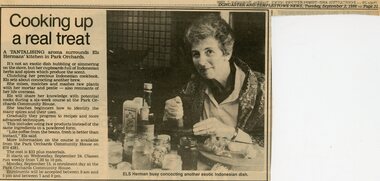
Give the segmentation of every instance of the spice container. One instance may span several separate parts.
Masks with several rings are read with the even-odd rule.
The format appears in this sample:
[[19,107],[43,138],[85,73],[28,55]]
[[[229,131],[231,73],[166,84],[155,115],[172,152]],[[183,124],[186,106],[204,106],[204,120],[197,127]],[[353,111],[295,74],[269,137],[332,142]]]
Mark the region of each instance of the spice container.
[[167,149],[158,138],[154,139],[154,143],[152,157],[152,167],[155,168],[162,168],[162,162],[164,158],[165,155],[168,154],[168,150]]
[[125,136],[123,144],[123,161],[130,162],[130,163],[132,162],[132,158],[133,148],[135,140],[135,134],[131,133],[127,133]]
[[167,149],[168,153],[171,151],[171,145],[170,143],[171,139],[170,135],[162,134],[161,134],[157,136],[158,137],[156,138],[160,140],[162,145]]
[[180,156],[176,154],[169,154],[165,155],[162,168],[165,170],[182,170],[182,161]]
[[154,140],[152,158],[152,167],[155,168],[162,168],[162,163],[165,155],[169,153],[171,148],[170,147],[170,136],[168,135],[158,135]]
[[109,165],[112,167],[116,167],[117,164],[122,161],[122,154],[123,150],[122,143],[118,142],[111,141],[108,143],[109,151],[108,155]]
[[152,142],[144,138],[136,138],[133,148],[132,157],[132,168],[135,170],[150,170],[152,162],[151,163],[152,147]]
[[182,160],[182,169],[185,170],[197,170],[198,152],[197,143],[196,139],[193,138],[188,136],[185,136],[180,138],[180,143],[178,149],[178,154],[181,156]]

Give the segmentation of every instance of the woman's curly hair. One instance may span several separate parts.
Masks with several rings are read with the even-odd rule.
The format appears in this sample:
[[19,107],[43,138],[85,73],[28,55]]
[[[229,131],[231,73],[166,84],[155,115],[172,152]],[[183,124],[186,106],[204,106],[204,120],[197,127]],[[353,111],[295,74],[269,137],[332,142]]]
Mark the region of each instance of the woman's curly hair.
[[220,48],[224,55],[228,55],[232,54],[234,42],[234,36],[231,28],[228,23],[224,20],[218,15],[212,14],[208,14],[197,19],[188,27],[185,33],[185,41],[190,45],[196,44],[196,43],[209,37],[212,37],[218,40]]

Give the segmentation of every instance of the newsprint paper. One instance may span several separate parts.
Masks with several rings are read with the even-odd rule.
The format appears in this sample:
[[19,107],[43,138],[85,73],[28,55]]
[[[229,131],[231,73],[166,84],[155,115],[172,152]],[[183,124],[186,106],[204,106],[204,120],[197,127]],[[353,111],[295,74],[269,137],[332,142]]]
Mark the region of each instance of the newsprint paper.
[[1,1],[1,62],[0,179],[8,180],[79,179],[172,180],[270,180],[271,176],[271,46],[271,17],[291,15],[354,14],[379,15],[379,0],[356,1],[343,0],[337,1],[257,1],[253,0],[241,1],[165,1],[157,2],[141,0],[132,2],[114,1],[101,2],[97,1],[50,2],[34,1]]

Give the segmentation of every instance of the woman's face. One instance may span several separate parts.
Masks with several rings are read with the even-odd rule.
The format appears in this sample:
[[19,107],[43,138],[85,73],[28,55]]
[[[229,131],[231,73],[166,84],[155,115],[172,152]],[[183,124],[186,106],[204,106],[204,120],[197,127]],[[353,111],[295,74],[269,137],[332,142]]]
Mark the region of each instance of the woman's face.
[[192,57],[195,67],[201,76],[207,79],[215,79],[215,78],[223,73],[224,69],[227,64],[228,67],[229,63],[228,59],[229,61],[230,56],[226,55],[224,55],[222,51],[219,47],[219,41],[212,37],[208,37],[208,38],[202,40],[197,43],[192,44]]

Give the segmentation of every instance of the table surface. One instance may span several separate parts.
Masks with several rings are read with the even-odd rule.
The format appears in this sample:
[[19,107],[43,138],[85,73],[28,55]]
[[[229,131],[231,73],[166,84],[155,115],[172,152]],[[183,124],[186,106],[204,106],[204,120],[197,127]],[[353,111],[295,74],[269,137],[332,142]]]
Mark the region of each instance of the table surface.
[[[256,144],[252,146],[257,152],[257,153],[256,157],[251,159],[253,164],[252,165],[251,167],[245,167],[231,166],[230,168],[233,170],[242,170],[248,171],[246,170],[259,171],[264,170],[265,162],[265,155],[264,148],[259,146],[259,145]],[[197,170],[210,170],[215,162],[215,160],[211,160],[207,158],[200,153],[198,155]],[[170,153],[177,154],[177,150],[172,149]],[[227,159],[229,158],[225,158],[221,157],[221,159]],[[236,160],[237,163],[240,160]],[[215,156],[213,157],[217,157],[219,156]]]

